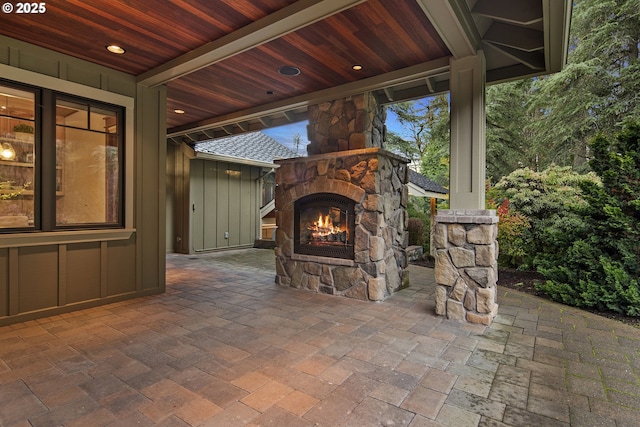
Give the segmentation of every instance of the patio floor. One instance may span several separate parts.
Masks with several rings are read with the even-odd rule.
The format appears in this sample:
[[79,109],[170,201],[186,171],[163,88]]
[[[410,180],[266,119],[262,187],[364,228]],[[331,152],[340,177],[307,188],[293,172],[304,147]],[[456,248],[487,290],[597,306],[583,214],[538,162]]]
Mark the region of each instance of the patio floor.
[[0,328],[0,426],[258,426],[497,426],[640,426],[640,329],[501,287],[499,294],[500,313],[490,327],[456,323],[434,315],[434,282],[432,269],[410,266],[411,286],[382,303],[368,303],[275,286],[273,250],[251,249],[220,253],[167,256],[167,293]]

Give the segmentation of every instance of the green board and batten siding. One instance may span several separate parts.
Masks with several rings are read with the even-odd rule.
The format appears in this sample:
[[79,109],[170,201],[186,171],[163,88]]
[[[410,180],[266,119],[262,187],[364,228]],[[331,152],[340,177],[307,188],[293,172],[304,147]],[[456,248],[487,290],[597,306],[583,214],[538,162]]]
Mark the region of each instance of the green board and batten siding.
[[258,167],[225,162],[200,159],[193,159],[190,166],[190,199],[192,228],[191,232],[192,250],[196,252],[236,247],[245,247],[254,245],[256,237],[259,211],[258,202],[258,181],[262,169]]
[[135,77],[5,37],[0,36],[0,75],[6,79],[125,106],[126,110],[125,209],[125,228],[114,230],[93,230],[38,233],[0,234],[0,326],[55,314],[165,291],[165,237],[166,129],[166,87],[150,88],[137,85]]

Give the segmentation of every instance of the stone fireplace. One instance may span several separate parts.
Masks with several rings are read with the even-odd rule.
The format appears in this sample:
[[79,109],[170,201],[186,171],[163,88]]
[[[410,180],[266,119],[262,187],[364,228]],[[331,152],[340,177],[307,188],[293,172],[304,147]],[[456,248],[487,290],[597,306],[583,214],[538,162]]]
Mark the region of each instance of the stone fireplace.
[[408,285],[407,256],[408,234],[407,230],[408,174],[407,160],[384,150],[382,146],[384,122],[384,112],[369,93],[309,107],[310,114],[308,157],[278,160],[279,167],[276,172],[276,280],[278,284],[323,293],[373,301],[381,301],[398,290]]
[[355,201],[341,195],[330,193],[316,193],[298,199],[294,204],[294,253],[348,259],[354,259],[355,209]]

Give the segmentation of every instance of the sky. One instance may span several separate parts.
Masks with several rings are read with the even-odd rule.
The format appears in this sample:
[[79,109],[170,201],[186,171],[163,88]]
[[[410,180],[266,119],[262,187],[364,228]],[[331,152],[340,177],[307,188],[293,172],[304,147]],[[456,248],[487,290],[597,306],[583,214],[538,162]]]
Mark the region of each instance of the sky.
[[[298,154],[302,155],[306,155],[306,147],[309,142],[307,138],[307,121],[302,122],[294,123],[287,125],[263,130],[262,132],[274,139],[278,142],[286,146],[295,152],[296,148],[294,144],[294,136],[299,133],[301,140],[298,150]],[[388,130],[405,137],[405,131],[402,126],[398,121],[396,116],[389,110],[387,110],[387,114],[386,125]]]

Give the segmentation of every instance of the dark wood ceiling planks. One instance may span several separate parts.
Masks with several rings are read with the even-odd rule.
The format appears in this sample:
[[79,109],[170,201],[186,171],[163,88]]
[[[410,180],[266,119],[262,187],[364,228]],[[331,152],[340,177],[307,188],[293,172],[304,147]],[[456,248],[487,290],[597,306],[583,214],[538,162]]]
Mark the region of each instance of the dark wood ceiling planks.
[[[448,55],[447,48],[437,35],[415,1],[383,0],[371,0],[338,14],[179,79],[168,83],[172,107],[184,109],[197,104],[200,97],[216,96],[219,102],[200,111],[191,111],[189,120],[196,121],[205,119],[209,115],[219,116],[240,110],[321,90],[417,64]],[[301,74],[293,77],[279,75],[277,70],[287,64],[301,69]],[[178,118],[169,115],[169,128],[179,125]],[[351,68],[356,64],[362,65],[363,69],[357,72]]]
[[[8,36],[135,75],[139,74],[211,41],[223,36],[295,2],[295,0],[234,0],[220,1],[192,0],[179,2],[138,0],[119,1],[91,0],[51,0],[46,2],[47,11],[43,14],[0,14],[1,34]],[[126,55],[116,57],[105,50],[105,46],[114,43],[127,49]]]
[[[513,8],[512,0],[163,0],[48,0],[45,14],[0,14],[0,34],[134,75],[144,84],[164,84],[168,85],[167,126],[169,135],[180,134],[199,139],[248,129],[247,120],[251,121],[254,130],[277,122],[304,119],[305,103],[350,90],[374,90],[388,102],[436,93],[448,90],[448,61],[450,57],[484,49],[487,60],[487,77],[492,81],[506,80],[526,75],[538,75],[559,68],[564,54],[557,48],[552,57],[546,55],[543,35],[557,38],[562,35],[570,14],[570,0],[522,0],[525,12]],[[283,66],[294,66],[302,70],[299,76],[286,76],[276,71]],[[108,44],[118,44],[127,50],[124,55],[114,55],[105,50]],[[354,64],[362,65],[363,70],[353,71]],[[182,109],[186,114],[175,114],[174,109]]]

